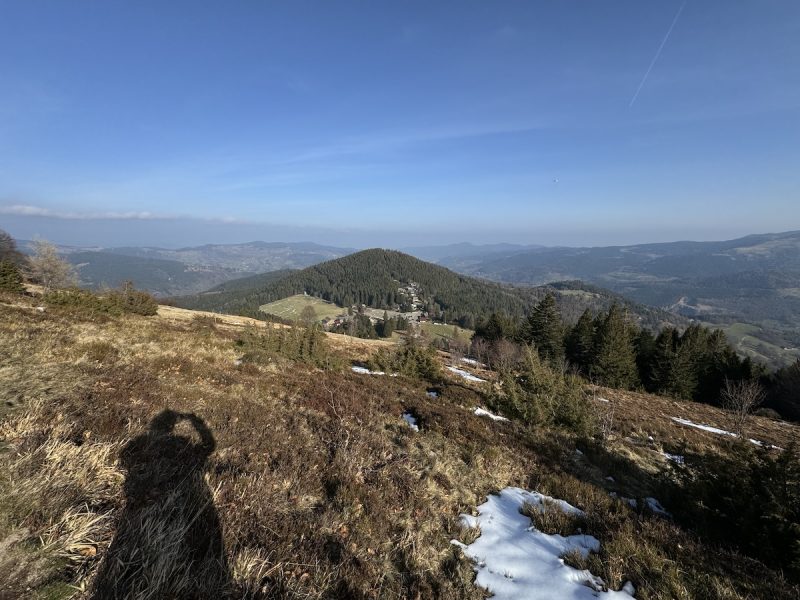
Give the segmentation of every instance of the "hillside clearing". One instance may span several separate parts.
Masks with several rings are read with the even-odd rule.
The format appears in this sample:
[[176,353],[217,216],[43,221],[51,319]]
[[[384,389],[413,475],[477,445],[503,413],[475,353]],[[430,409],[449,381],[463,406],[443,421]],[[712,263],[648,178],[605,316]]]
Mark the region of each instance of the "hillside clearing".
[[272,315],[291,321],[300,321],[303,317],[303,311],[309,306],[314,312],[316,322],[317,321],[346,314],[346,310],[331,303],[316,297],[302,294],[298,294],[280,300],[259,306],[259,310],[265,314]]
[[448,325],[443,323],[423,322],[419,324],[420,329],[432,338],[438,338],[458,340],[468,342],[474,334],[474,331],[454,325]]

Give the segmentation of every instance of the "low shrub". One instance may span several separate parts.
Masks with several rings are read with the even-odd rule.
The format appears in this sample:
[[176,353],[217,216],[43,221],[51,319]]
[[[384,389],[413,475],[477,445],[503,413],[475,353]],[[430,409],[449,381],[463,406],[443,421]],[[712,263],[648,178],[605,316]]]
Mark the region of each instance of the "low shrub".
[[525,352],[521,368],[517,371],[508,370],[501,372],[499,389],[494,392],[490,402],[493,408],[509,416],[516,418],[529,425],[555,425],[564,427],[582,435],[589,435],[595,430],[595,423],[582,381],[575,374],[565,374],[555,370],[542,361],[534,349],[528,348]]
[[79,288],[73,288],[54,290],[45,294],[43,300],[48,306],[60,308],[76,314],[82,314],[88,316],[98,315],[119,316],[126,313],[150,316],[157,314],[158,305],[154,298],[146,292],[135,290],[131,284],[127,283],[120,289],[97,293]]
[[415,378],[420,378],[429,381],[436,381],[441,379],[441,370],[436,355],[436,350],[430,346],[424,346],[409,340],[398,348],[390,350],[382,348],[369,360],[370,369],[391,373],[395,373]]
[[118,290],[111,290],[107,295],[120,308],[123,313],[128,313],[146,316],[152,316],[157,314],[158,304],[151,294],[140,290],[136,290],[131,282],[127,282]]

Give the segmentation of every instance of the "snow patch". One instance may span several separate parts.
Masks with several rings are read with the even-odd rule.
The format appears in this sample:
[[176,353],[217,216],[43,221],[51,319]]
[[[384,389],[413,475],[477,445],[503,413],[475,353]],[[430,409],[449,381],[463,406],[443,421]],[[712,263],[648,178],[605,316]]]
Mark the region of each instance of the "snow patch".
[[684,456],[682,455],[673,454],[665,452],[660,453],[670,461],[680,465],[684,464],[685,460]]
[[478,361],[474,359],[463,357],[465,358],[461,358],[461,362],[462,362],[471,366],[476,367],[483,367],[484,365]]
[[439,393],[437,391],[433,390],[428,390],[426,393],[429,398],[435,399],[439,397]]
[[466,371],[453,366],[447,366],[447,369],[454,373],[459,375],[465,379],[469,381],[480,382],[485,382],[486,380],[478,377]]
[[[698,424],[686,419],[674,417],[671,417],[672,420],[680,424],[716,434],[738,437],[736,433],[731,432],[708,425]],[[747,440],[755,445],[767,447],[772,449],[783,450],[780,447],[758,440],[751,438]]]
[[489,411],[479,407],[474,410],[474,414],[478,416],[484,416],[496,421],[508,421],[508,419],[504,417],[494,414]]
[[489,495],[485,503],[477,507],[478,516],[462,515],[462,524],[468,528],[480,528],[480,535],[470,546],[453,540],[473,562],[477,574],[475,585],[489,590],[495,600],[514,600],[522,598],[529,600],[564,598],[587,600],[598,598],[629,599],[636,593],[631,583],[626,583],[622,591],[603,591],[605,583],[587,570],[579,570],[565,564],[561,557],[570,552],[576,551],[585,557],[591,552],[599,552],[600,542],[592,536],[579,534],[566,537],[546,534],[532,527],[529,518],[519,512],[526,504],[539,511],[558,509],[569,514],[583,515],[582,511],[564,501],[510,486],[496,495]]
[[672,417],[672,420],[680,424],[698,429],[712,433],[731,436],[737,436],[734,433],[721,429],[712,426],[700,424],[695,423],[687,419]]
[[371,371],[365,367],[357,366],[352,366],[351,369],[354,372],[359,374],[380,375],[385,375],[385,372],[381,371]]
[[759,446],[766,447],[772,449],[778,450],[782,450],[784,449],[780,447],[775,445],[770,444],[766,442],[750,438],[749,441],[754,444]]
[[401,415],[403,419],[413,431],[418,432],[419,428],[416,417],[409,412],[405,412]]
[[658,500],[652,497],[648,497],[644,499],[644,500],[647,507],[654,513],[663,516],[667,517],[671,517],[670,513],[662,506]]

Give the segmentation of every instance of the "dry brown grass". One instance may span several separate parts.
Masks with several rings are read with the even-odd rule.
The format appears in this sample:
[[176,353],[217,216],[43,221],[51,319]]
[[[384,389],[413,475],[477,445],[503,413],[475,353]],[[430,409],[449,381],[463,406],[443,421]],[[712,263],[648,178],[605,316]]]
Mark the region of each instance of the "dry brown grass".
[[[728,437],[681,425],[673,421],[672,417],[685,418],[695,423],[709,425],[725,430],[732,431],[731,415],[725,410],[706,404],[689,401],[680,401],[657,395],[597,387],[592,389],[598,413],[608,410],[608,405],[596,399],[604,398],[613,403],[615,413],[614,430],[615,437],[632,438],[659,447],[677,448],[684,445],[691,450],[699,452],[724,450],[729,441]],[[800,442],[800,427],[789,423],[755,415],[748,418],[745,428],[745,436],[783,448],[791,444]]]
[[[678,589],[720,589],[720,597],[745,598],[751,578],[769,578],[780,596],[779,578],[765,569],[736,577],[728,572],[748,562],[702,545],[677,527],[647,515],[638,515],[608,496],[604,477],[612,472],[625,493],[648,493],[651,475],[612,446],[585,444],[583,459],[576,460],[574,437],[564,432],[529,430],[515,423],[499,423],[473,415],[470,409],[486,401],[481,391],[458,383],[440,385],[438,400],[425,395],[430,383],[403,378],[371,377],[284,361],[237,364],[236,336],[262,323],[236,323],[165,306],[158,318],[122,317],[102,322],[74,322],[56,313],[0,305],[0,374],[3,393],[15,400],[0,425],[0,538],[15,534],[13,546],[30,559],[24,575],[19,559],[13,571],[22,588],[0,576],[0,592],[33,598],[47,588],[57,597],[88,597],[106,581],[128,581],[125,597],[404,598],[485,598],[474,585],[471,566],[448,541],[460,534],[458,516],[483,501],[487,493],[515,484],[560,497],[587,510],[587,529],[603,542],[603,552],[590,567],[615,587],[629,577],[652,598],[683,597]],[[187,538],[197,538],[197,518],[219,533],[223,550],[187,563]],[[635,395],[620,398],[620,438],[651,428],[652,412],[635,408]],[[199,419],[215,438],[215,451],[194,459],[197,469],[175,482],[164,474],[185,472],[187,449],[202,447],[202,437],[184,415]],[[154,419],[168,409],[183,416],[165,438],[154,434]],[[348,356],[364,355],[380,345],[347,338]],[[418,416],[421,432],[412,432],[399,416],[408,409]],[[725,568],[710,564],[722,556],[729,562]]]

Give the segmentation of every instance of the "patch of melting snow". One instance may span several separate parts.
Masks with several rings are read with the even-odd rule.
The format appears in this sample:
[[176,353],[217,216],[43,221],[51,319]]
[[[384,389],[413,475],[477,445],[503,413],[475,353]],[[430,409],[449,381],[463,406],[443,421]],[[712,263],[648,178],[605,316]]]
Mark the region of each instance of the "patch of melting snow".
[[461,515],[463,526],[480,529],[480,536],[469,546],[454,539],[451,543],[461,548],[466,556],[472,559],[477,574],[475,584],[489,591],[495,600],[509,600],[523,598],[530,600],[561,598],[584,600],[599,598],[625,599],[633,597],[635,589],[629,581],[621,591],[603,591],[606,586],[602,580],[587,570],[580,570],[565,564],[561,556],[576,551],[585,557],[591,552],[599,552],[600,542],[592,536],[579,534],[566,537],[546,534],[531,526],[530,519],[519,512],[526,504],[539,511],[557,509],[569,514],[583,515],[582,511],[564,501],[510,486],[496,495],[489,495],[485,503],[477,507],[478,516]]
[[428,390],[426,393],[429,398],[435,399],[439,397],[439,395],[437,391],[433,390]]
[[658,500],[652,497],[648,497],[644,499],[644,500],[647,507],[654,513],[663,516],[667,517],[671,517],[671,514],[662,506]]
[[734,433],[711,426],[707,425],[699,424],[693,422],[687,419],[679,418],[675,417],[671,417],[672,420],[680,424],[713,433],[718,434],[732,436],[737,436]]
[[475,359],[470,358],[462,357],[460,361],[464,363],[474,367],[483,367],[484,365]]
[[750,438],[749,441],[754,444],[760,446],[778,450],[782,450],[784,449],[780,447],[775,445],[770,444],[766,442]]
[[[672,420],[680,424],[716,434],[738,437],[736,433],[731,432],[708,425],[698,424],[686,419],[674,417],[671,417]],[[782,448],[755,439],[749,438],[748,441],[756,445],[763,446],[773,449],[782,450]]]
[[508,421],[508,419],[502,416],[494,414],[489,411],[479,407],[474,409],[474,414],[478,416],[484,416],[496,421]]
[[409,412],[405,412],[401,415],[403,419],[413,431],[418,432],[419,428],[416,417]]
[[447,369],[454,373],[459,375],[465,379],[469,381],[480,382],[485,382],[486,380],[478,377],[466,371],[453,366],[447,366]]
[[357,366],[352,366],[351,369],[354,372],[359,374],[380,375],[385,375],[385,372],[381,371],[371,371],[365,367]]
[[683,455],[671,454],[672,453],[662,452],[661,454],[670,461],[671,461],[677,464],[684,464],[685,460]]

